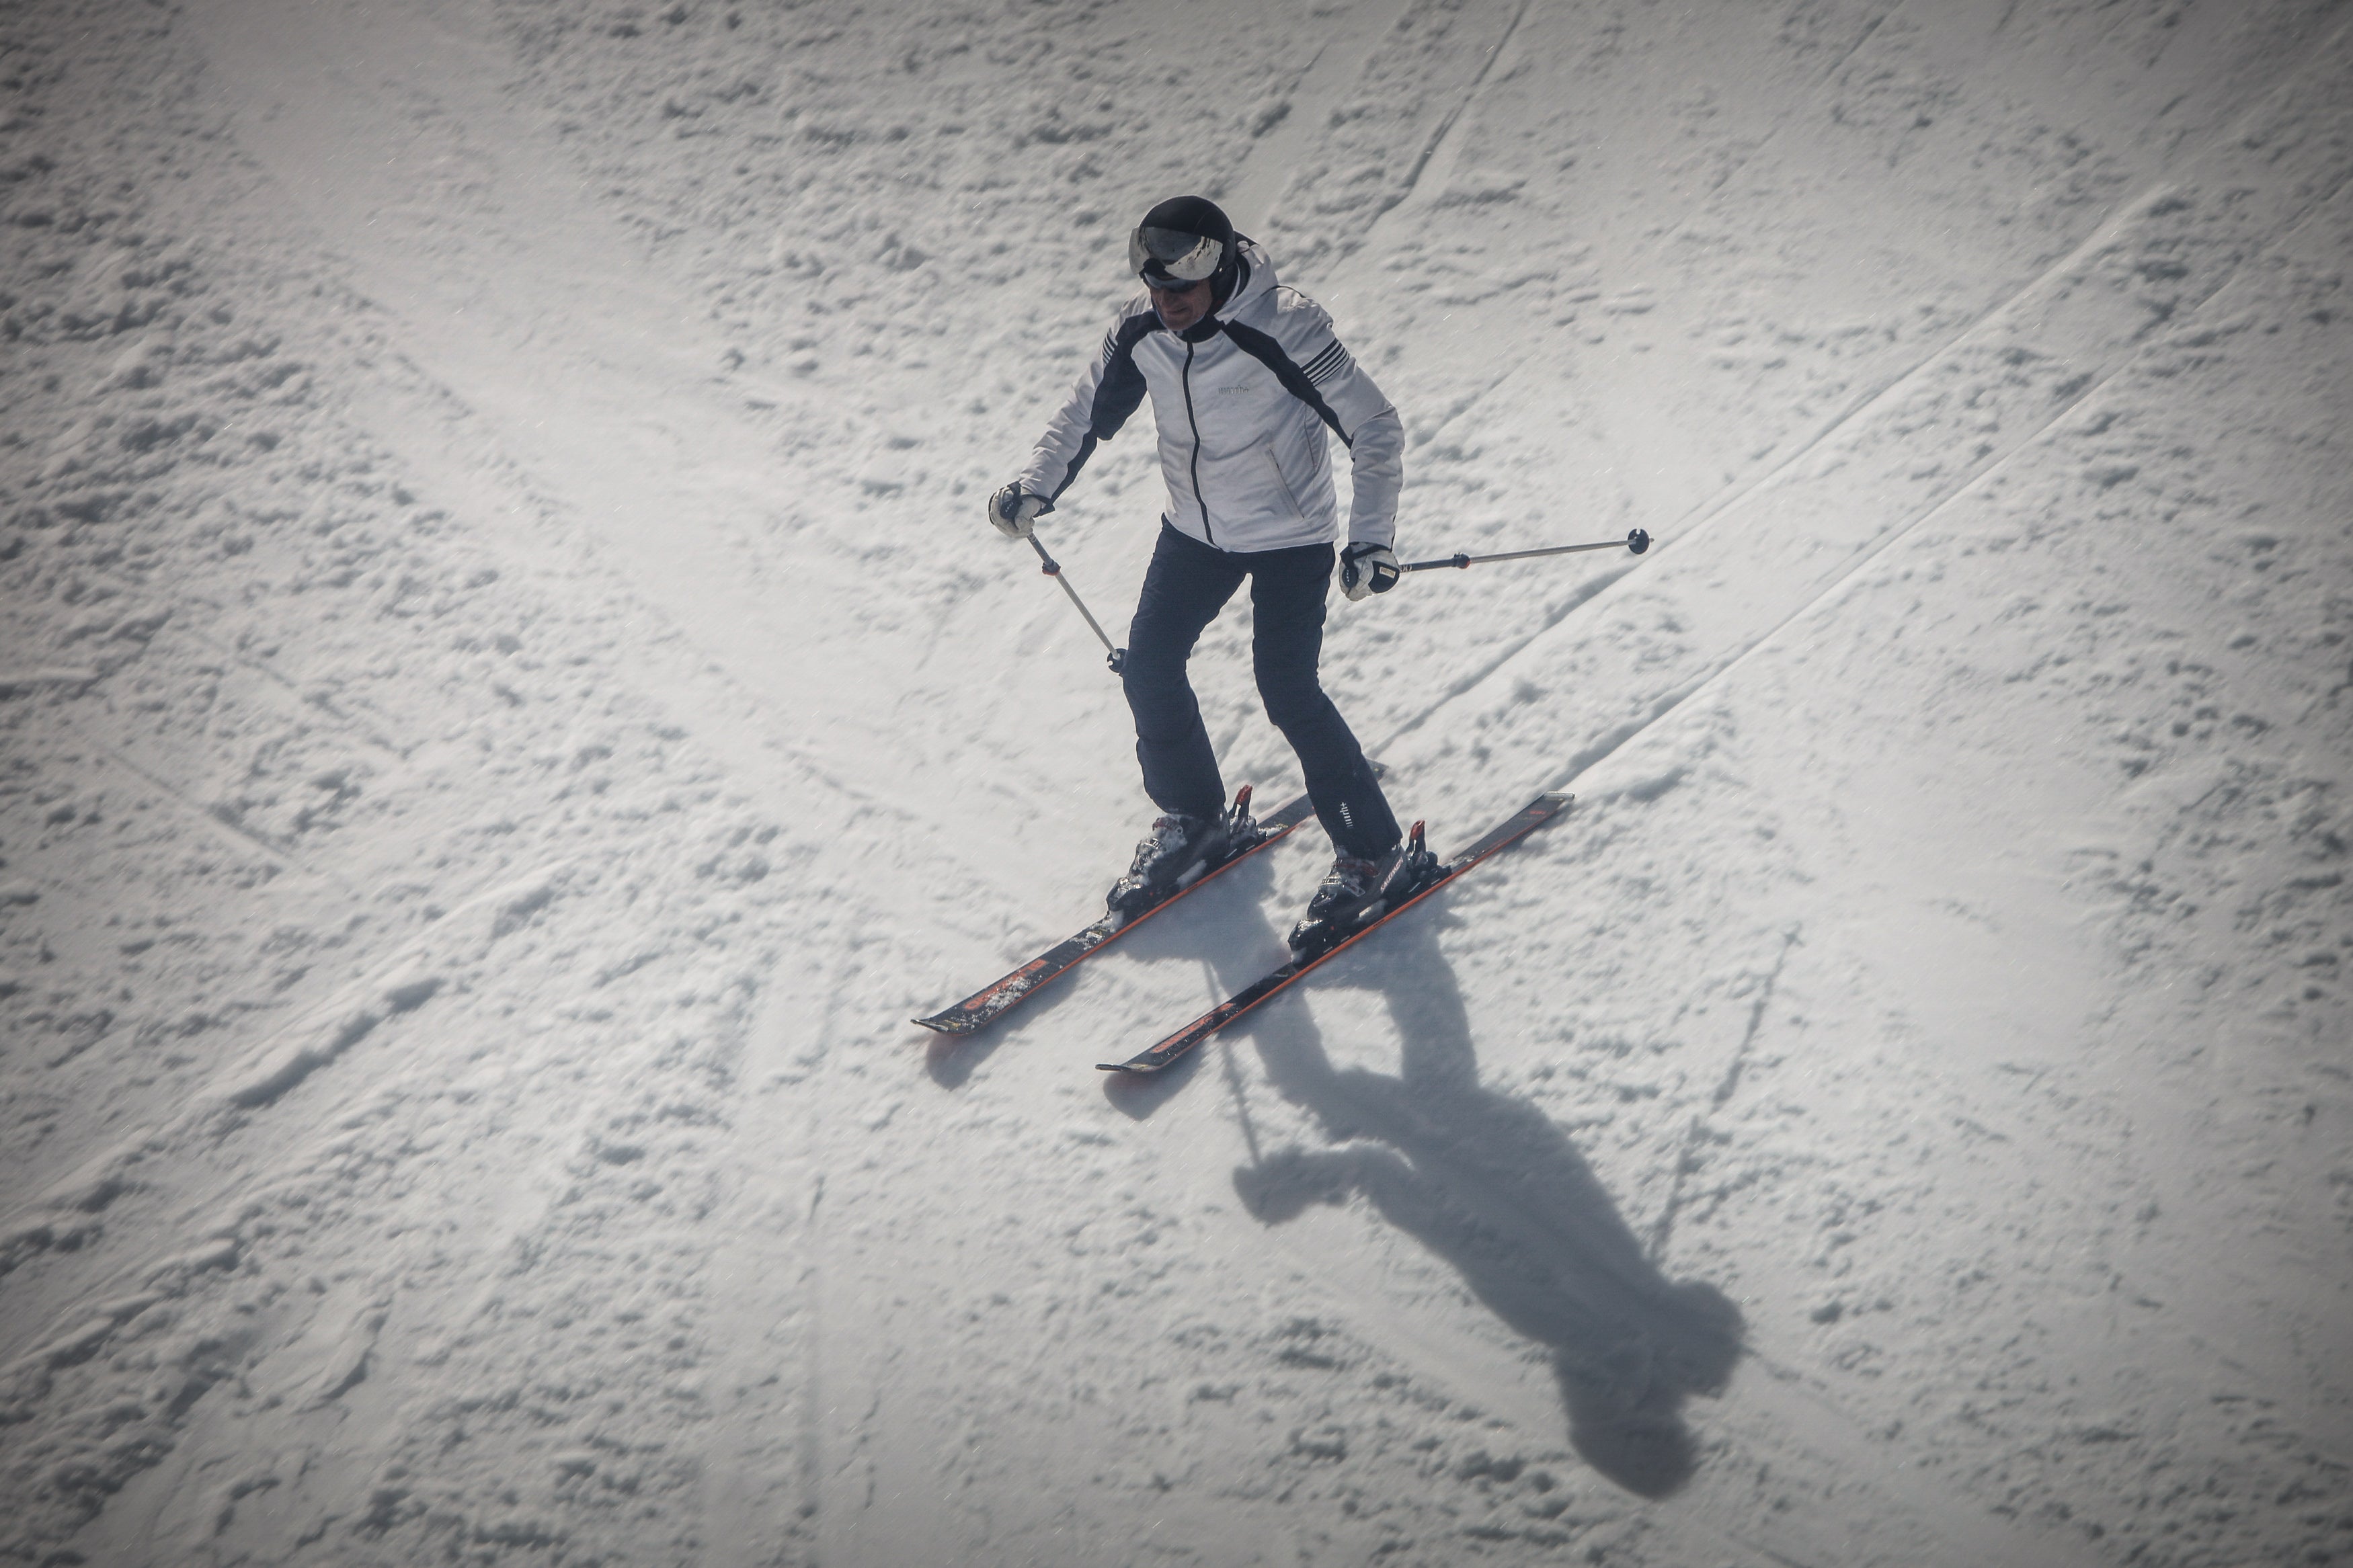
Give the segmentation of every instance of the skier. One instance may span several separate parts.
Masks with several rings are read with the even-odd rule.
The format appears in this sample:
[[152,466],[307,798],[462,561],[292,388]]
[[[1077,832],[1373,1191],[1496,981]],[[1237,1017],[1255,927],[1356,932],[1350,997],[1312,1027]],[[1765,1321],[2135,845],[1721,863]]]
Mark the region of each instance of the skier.
[[1337,340],[1329,313],[1303,294],[1277,283],[1269,257],[1207,198],[1182,195],[1154,205],[1130,237],[1129,262],[1146,289],[1128,301],[1018,479],[989,497],[987,518],[1006,536],[1021,539],[1068,488],[1100,442],[1111,438],[1150,394],[1167,499],[1121,668],[1146,793],[1162,812],[1108,900],[1114,914],[1140,913],[1229,848],[1224,784],[1186,669],[1198,637],[1247,576],[1251,582],[1255,679],[1269,716],[1298,752],[1310,797],[1337,855],[1307,910],[1311,923],[1362,902],[1401,831],[1358,742],[1318,682],[1317,666],[1339,525],[1327,431],[1350,447],[1353,501],[1337,576],[1351,602],[1393,587],[1400,576],[1392,547],[1405,437],[1398,415]]

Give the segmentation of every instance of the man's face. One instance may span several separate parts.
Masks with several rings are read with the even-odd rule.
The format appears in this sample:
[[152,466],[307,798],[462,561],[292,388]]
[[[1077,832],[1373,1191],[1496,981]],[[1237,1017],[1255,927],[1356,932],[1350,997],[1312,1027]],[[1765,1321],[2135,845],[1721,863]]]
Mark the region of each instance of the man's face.
[[1210,280],[1206,279],[1182,289],[1165,289],[1156,285],[1148,285],[1153,303],[1165,326],[1172,331],[1183,331],[1209,314],[1212,307],[1212,289]]

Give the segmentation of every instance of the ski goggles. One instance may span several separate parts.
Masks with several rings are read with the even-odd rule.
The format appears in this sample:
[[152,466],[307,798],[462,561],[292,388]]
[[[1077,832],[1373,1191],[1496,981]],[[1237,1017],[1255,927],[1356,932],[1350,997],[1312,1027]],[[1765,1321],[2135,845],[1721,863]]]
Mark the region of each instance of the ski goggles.
[[1152,286],[1174,289],[1187,289],[1211,277],[1221,262],[1223,247],[1216,238],[1172,229],[1140,226],[1131,234],[1129,251],[1131,268]]

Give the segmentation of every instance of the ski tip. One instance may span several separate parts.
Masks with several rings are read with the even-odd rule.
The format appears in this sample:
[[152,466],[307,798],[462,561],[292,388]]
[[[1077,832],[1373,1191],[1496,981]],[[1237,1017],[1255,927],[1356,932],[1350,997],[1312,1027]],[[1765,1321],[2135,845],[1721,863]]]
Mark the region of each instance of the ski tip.
[[1126,1076],[1139,1077],[1154,1075],[1169,1065],[1169,1061],[1150,1059],[1150,1052],[1143,1056],[1114,1063],[1097,1063],[1098,1070]]
[[940,1034],[951,1036],[962,1036],[971,1034],[976,1026],[962,1016],[943,1015],[930,1017],[919,1017],[910,1020],[915,1025]]

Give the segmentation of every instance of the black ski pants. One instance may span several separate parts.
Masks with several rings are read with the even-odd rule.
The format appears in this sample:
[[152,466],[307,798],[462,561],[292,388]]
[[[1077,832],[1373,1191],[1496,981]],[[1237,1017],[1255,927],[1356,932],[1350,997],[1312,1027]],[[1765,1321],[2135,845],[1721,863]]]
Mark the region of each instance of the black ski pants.
[[1226,804],[1225,788],[1186,668],[1199,636],[1248,575],[1254,617],[1253,660],[1257,684],[1268,714],[1299,755],[1311,800],[1334,845],[1346,853],[1373,858],[1399,842],[1400,828],[1356,738],[1319,683],[1317,668],[1335,550],[1330,543],[1252,552],[1229,552],[1194,540],[1164,522],[1131,626],[1123,679],[1138,733],[1137,751],[1147,795],[1164,811],[1202,816],[1217,815]]

